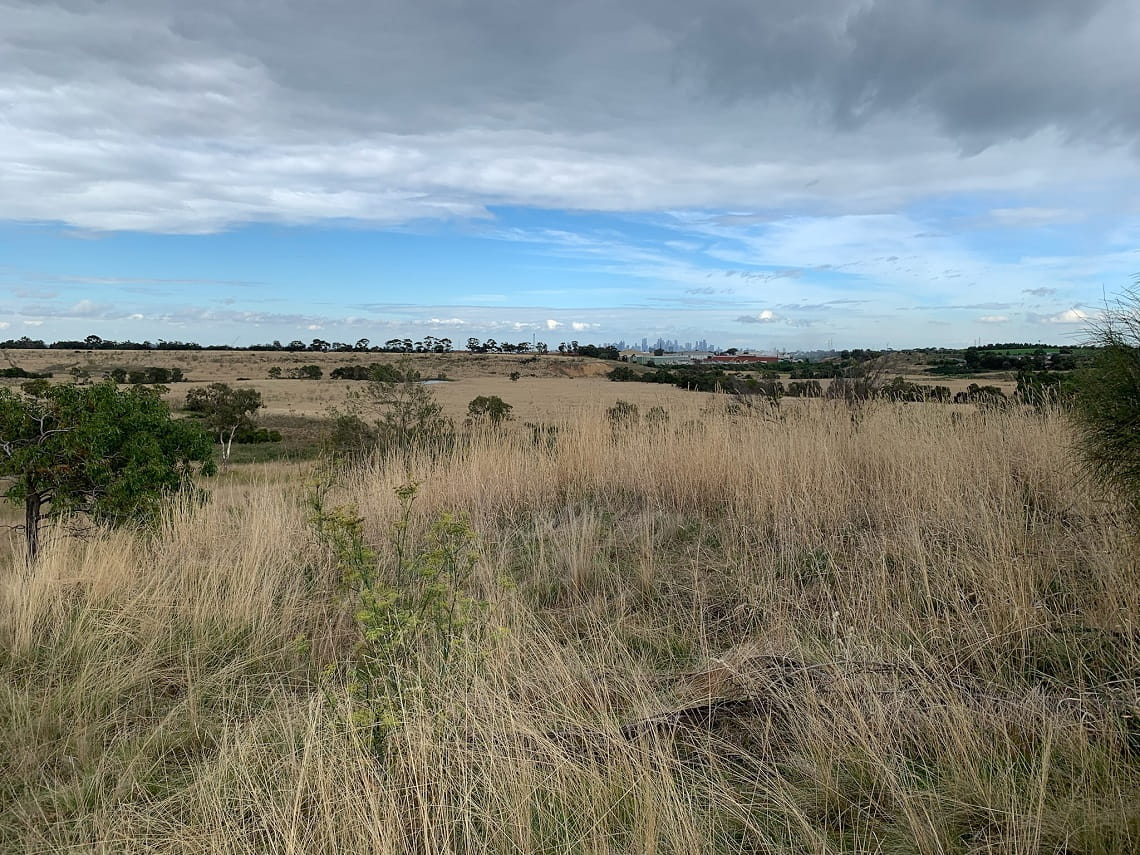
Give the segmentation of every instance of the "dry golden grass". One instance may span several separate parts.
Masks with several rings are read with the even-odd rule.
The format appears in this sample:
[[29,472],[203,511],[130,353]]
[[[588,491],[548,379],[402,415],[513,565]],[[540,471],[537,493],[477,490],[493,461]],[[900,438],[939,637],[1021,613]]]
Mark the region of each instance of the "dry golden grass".
[[0,847],[15,852],[499,852],[678,853],[711,852],[1133,853],[1140,850],[1140,731],[1136,726],[1139,595],[1133,546],[1123,517],[1074,477],[1068,422],[1061,415],[971,413],[955,407],[875,404],[855,414],[832,402],[787,402],[777,413],[731,414],[715,398],[678,398],[667,426],[610,430],[600,401],[564,422],[553,444],[536,447],[519,424],[460,445],[446,455],[385,461],[341,475],[324,504],[355,507],[375,556],[362,559],[385,579],[398,564],[389,537],[402,512],[394,490],[410,478],[420,484],[407,526],[413,551],[428,543],[430,523],[444,512],[464,512],[479,539],[478,562],[463,591],[483,602],[444,659],[432,633],[399,660],[398,686],[353,685],[351,662],[370,662],[387,640],[361,641],[359,591],[341,581],[354,564],[311,520],[311,465],[239,467],[212,484],[209,504],[181,508],[159,533],[109,532],[84,541],[55,539],[30,571],[9,558],[0,576]]
[[[323,417],[345,404],[347,390],[361,384],[328,379],[337,367],[377,362],[393,364],[404,358],[401,354],[213,351],[97,351],[7,350],[9,362],[31,372],[52,372],[55,380],[68,381],[74,368],[97,380],[114,368],[136,369],[152,366],[183,368],[189,382],[173,384],[167,397],[173,406],[180,407],[189,388],[219,382],[256,388],[263,396],[265,416]],[[660,405],[670,408],[701,406],[690,399],[704,395],[657,384],[611,383],[604,376],[614,364],[589,358],[455,352],[448,354],[410,354],[411,363],[426,379],[445,375],[450,381],[432,387],[448,416],[460,421],[473,397],[496,395],[514,406],[514,416],[520,420],[541,421],[566,418],[625,399],[644,407]],[[941,378],[908,372],[902,375],[912,382],[948,386],[952,392],[964,391],[970,383],[994,384],[1011,394],[1016,384],[1007,376],[984,379]],[[323,380],[268,379],[269,368],[280,367],[285,375],[303,365],[318,364],[325,375]],[[519,381],[509,380],[512,371],[521,374]],[[21,381],[3,380],[14,385]]]

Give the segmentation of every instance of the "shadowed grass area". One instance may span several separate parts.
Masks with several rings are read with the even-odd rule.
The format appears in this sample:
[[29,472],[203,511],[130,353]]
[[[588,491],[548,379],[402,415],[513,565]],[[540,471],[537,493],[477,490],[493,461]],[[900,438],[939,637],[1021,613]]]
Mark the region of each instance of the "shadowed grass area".
[[933,405],[868,404],[854,421],[843,405],[814,400],[752,415],[713,408],[698,418],[613,432],[600,408],[537,446],[524,425],[480,433],[439,459],[410,455],[328,478],[302,463],[241,467],[214,481],[206,506],[184,507],[156,534],[101,533],[84,541],[50,538],[42,561],[29,571],[7,556],[0,589],[0,851],[115,852],[894,853],[1132,853],[1140,849],[1140,729],[1137,725],[1140,597],[1126,511],[1100,500],[1073,474],[1070,424],[1058,413],[964,413]]

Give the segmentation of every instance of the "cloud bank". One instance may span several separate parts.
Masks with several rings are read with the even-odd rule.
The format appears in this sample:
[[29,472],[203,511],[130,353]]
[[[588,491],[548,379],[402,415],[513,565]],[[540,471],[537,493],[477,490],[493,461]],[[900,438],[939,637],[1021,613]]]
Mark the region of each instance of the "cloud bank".
[[[0,209],[11,220],[64,221],[77,229],[207,233],[243,223],[353,221],[389,226],[420,220],[477,220],[499,205],[608,211],[702,208],[753,219],[758,211],[875,212],[935,194],[1029,190],[1062,175],[1075,186],[1106,185],[1135,170],[1140,108],[1135,92],[1140,6],[1130,0],[847,0],[685,0],[454,3],[441,0],[284,0],[271,6],[240,0],[6,0],[0,38],[0,102],[6,107]],[[1002,205],[993,216],[1004,224],[1041,225],[1072,216],[1049,205]]]

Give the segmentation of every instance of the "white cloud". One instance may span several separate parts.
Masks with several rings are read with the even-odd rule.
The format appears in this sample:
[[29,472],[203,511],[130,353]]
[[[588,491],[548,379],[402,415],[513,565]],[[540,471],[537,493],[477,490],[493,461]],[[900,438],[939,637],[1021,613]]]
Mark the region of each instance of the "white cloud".
[[773,323],[782,320],[782,317],[775,312],[769,309],[765,309],[755,315],[747,315],[741,316],[736,319],[739,323],[754,324],[762,324]]
[[2,321],[0,321],[0,329],[7,329],[11,326],[10,322]]
[[44,321],[40,320],[26,320],[22,322],[25,326],[38,327],[43,325]]
[[[209,0],[178,4],[123,1],[49,3],[17,1],[5,4],[0,89],[7,131],[0,140],[0,159],[7,167],[0,203],[10,219],[64,221],[81,230],[128,229],[197,233],[263,220],[294,223],[346,218],[386,225],[414,220],[488,217],[487,204],[630,211],[693,208],[737,211],[744,217],[774,219],[754,209],[758,198],[771,210],[883,211],[932,194],[1032,191],[1043,186],[1109,186],[1136,171],[1129,149],[1140,130],[1132,99],[1132,43],[1140,16],[1131,0],[1027,5],[1018,17],[1002,13],[1008,4],[912,2],[906,15],[885,2],[709,3],[702,6],[657,0],[558,4],[487,0],[476,14],[457,14],[449,3],[403,0],[284,4],[268,26],[259,5]],[[1005,224],[1057,222],[1065,209],[1029,202],[993,212]]]
[[556,330],[565,324],[555,320],[549,319],[545,321],[545,325],[546,329],[551,331]]
[[583,332],[599,328],[599,325],[595,323],[581,322],[576,321],[571,323],[571,329],[577,332]]
[[1009,322],[1009,317],[1004,315],[986,315],[978,318],[978,322],[989,324],[999,324]]
[[1090,315],[1078,307],[1074,307],[1053,315],[1045,316],[1035,316],[1034,318],[1038,323],[1049,324],[1081,324],[1086,322],[1090,319]]

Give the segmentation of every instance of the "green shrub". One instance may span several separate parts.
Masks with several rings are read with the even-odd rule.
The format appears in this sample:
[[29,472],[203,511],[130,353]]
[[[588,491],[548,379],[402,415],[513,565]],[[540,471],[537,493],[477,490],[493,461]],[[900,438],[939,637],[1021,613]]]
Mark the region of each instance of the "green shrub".
[[1092,475],[1125,500],[1136,514],[1140,516],[1140,292],[1128,288],[1091,328],[1090,338],[1101,347],[1089,366],[1082,371],[1077,390],[1074,413],[1080,432],[1080,446],[1085,463]]
[[323,372],[320,366],[314,364],[300,366],[293,371],[292,376],[296,379],[319,380],[323,377]]
[[356,413],[337,413],[333,420],[333,426],[325,444],[328,455],[336,461],[344,463],[356,463],[366,458],[375,451],[378,441],[378,431]]
[[362,419],[365,414],[374,417],[368,426],[375,434],[374,448],[380,453],[385,455],[418,449],[438,453],[452,446],[454,439],[453,426],[427,386],[423,385],[421,375],[412,365],[410,359],[404,359],[396,366],[377,366],[362,390],[351,392],[349,396],[349,413]]
[[511,413],[513,407],[498,396],[481,396],[471,399],[468,406],[468,416],[467,420],[468,424],[480,425],[484,424],[497,425],[512,418]]

